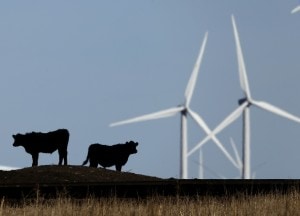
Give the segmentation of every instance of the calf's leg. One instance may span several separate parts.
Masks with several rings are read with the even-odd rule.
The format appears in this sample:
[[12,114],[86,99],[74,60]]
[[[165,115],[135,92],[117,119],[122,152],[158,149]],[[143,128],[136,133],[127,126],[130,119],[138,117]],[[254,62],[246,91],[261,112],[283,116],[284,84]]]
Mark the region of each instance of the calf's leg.
[[62,165],[63,160],[64,161],[64,165],[67,165],[67,150],[65,150],[59,149],[58,151],[59,157],[59,161],[58,165]]
[[90,167],[94,167],[97,168],[98,164],[98,160],[92,157],[91,156],[89,161],[90,163]]
[[122,167],[122,165],[120,165],[116,164],[115,166],[117,171],[121,171]]
[[38,159],[39,153],[32,153],[32,167],[35,166],[39,165],[38,164]]
[[67,157],[68,153],[66,149],[64,156],[64,165],[68,165],[68,162]]

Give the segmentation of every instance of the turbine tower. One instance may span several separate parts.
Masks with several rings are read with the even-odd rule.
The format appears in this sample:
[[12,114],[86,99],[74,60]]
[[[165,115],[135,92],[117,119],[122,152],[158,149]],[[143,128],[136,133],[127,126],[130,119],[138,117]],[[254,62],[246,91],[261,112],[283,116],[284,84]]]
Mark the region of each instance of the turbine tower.
[[[111,127],[126,124],[156,119],[174,116],[175,114],[180,113],[181,115],[181,136],[180,159],[180,178],[184,179],[188,178],[188,161],[187,130],[187,115],[189,114],[196,122],[207,134],[211,134],[211,130],[204,121],[201,116],[200,116],[189,108],[190,104],[197,78],[199,69],[200,67],[204,52],[208,36],[208,34],[206,31],[200,50],[199,54],[197,59],[192,73],[185,91],[185,101],[183,105],[182,105],[164,110],[149,114],[122,121],[110,124]],[[216,144],[221,150],[228,159],[237,167],[238,165],[231,156],[226,150],[217,138],[212,135],[212,138]]]
[[300,123],[300,118],[293,115],[264,101],[258,101],[254,100],[251,96],[243,55],[241,47],[238,33],[234,17],[232,14],[232,22],[235,40],[237,56],[238,64],[239,71],[240,85],[245,95],[245,97],[239,100],[239,107],[235,110],[227,117],[215,128],[211,134],[210,134],[190,151],[190,155],[191,154],[201,147],[204,144],[213,137],[220,132],[234,121],[243,113],[243,162],[242,179],[251,179],[250,157],[250,115],[249,108],[253,105],[257,107],[296,122]]

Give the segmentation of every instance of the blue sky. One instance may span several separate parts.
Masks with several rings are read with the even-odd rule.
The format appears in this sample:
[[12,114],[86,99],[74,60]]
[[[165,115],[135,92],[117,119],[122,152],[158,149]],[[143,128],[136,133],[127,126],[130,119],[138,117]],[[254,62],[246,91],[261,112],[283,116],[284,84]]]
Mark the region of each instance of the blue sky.
[[[239,82],[234,40],[230,16],[235,15],[247,69],[250,87],[254,99],[266,101],[300,117],[299,83],[300,75],[300,13],[291,15],[290,11],[300,3],[296,0],[248,1],[152,0],[140,1],[136,0],[124,1],[6,1],[0,3],[0,93],[1,109],[0,135],[1,139],[0,164],[17,167],[27,167],[31,165],[31,156],[25,152],[23,148],[14,148],[12,134],[36,131],[45,132],[65,127],[70,131],[69,154],[69,164],[80,165],[86,157],[88,146],[93,143],[112,144],[121,143],[131,140],[139,142],[138,154],[131,156],[123,171],[125,171],[166,178],[179,176],[179,151],[180,119],[179,115],[169,118],[109,128],[110,123],[176,106],[184,102],[184,92],[201,44],[205,31],[209,32],[207,45],[191,104],[191,108],[202,116],[212,130],[232,111],[237,107],[237,100],[243,96]],[[300,178],[300,149],[300,125],[262,110],[252,107],[251,112],[251,164],[257,178]],[[230,178],[238,177],[239,172],[223,155],[212,141],[203,146],[204,163],[207,168],[204,172],[205,178],[219,178],[218,175]],[[241,154],[242,142],[242,119],[240,119],[217,136],[232,155],[233,153],[229,139],[234,139]],[[198,143],[205,135],[192,120],[188,119],[188,128],[189,150]],[[198,154],[196,153],[189,158],[189,178],[198,178]],[[52,155],[40,154],[39,165],[58,164],[58,156],[56,152]]]

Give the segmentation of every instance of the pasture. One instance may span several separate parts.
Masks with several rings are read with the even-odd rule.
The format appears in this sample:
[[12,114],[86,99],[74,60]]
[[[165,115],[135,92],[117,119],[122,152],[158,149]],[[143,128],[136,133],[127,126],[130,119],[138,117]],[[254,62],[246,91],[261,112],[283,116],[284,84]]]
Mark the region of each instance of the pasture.
[[10,171],[0,171],[0,215],[82,215],[299,215],[300,197],[299,180],[204,180],[191,179],[187,180],[169,179],[164,179],[131,173],[79,166],[54,166],[45,166],[33,167]]
[[210,196],[200,196],[196,198],[182,197],[163,197],[155,196],[144,199],[138,199],[118,198],[114,197],[108,198],[87,198],[80,200],[67,197],[59,197],[55,199],[45,199],[42,197],[37,197],[36,199],[24,200],[18,204],[6,201],[5,198],[2,198],[0,210],[0,215],[54,215],[58,216],[77,215],[149,215],[157,216],[162,215],[224,215],[273,215],[299,215],[300,197],[299,192],[294,191],[286,194],[260,194],[253,196],[248,196],[244,194],[237,196],[220,197]]

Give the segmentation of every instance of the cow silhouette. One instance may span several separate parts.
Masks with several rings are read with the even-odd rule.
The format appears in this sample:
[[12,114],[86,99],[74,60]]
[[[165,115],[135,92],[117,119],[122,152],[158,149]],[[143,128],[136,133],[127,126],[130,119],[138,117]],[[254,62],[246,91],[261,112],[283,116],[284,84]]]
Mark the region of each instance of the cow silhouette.
[[86,165],[89,160],[90,164],[90,167],[97,167],[99,163],[104,168],[113,166],[114,164],[117,171],[121,171],[123,165],[125,165],[130,155],[133,154],[137,153],[137,149],[135,148],[139,145],[138,144],[137,142],[129,141],[131,142],[127,142],[124,144],[118,144],[110,146],[100,144],[96,143],[97,144],[91,144],[88,149],[88,152],[86,160],[84,161],[82,165]]
[[59,130],[48,132],[49,133],[34,132],[23,134],[19,134],[13,135],[14,140],[13,147],[23,146],[26,152],[32,155],[32,166],[38,166],[38,161],[39,153],[52,153],[57,150],[59,155],[59,165],[62,165],[63,160],[65,165],[67,165],[67,149],[69,138],[69,133],[67,129],[57,129]]

